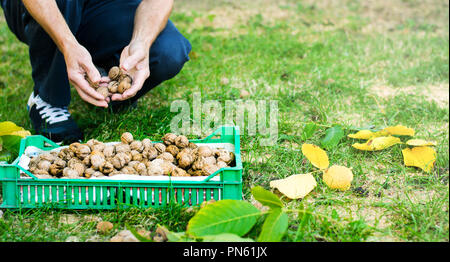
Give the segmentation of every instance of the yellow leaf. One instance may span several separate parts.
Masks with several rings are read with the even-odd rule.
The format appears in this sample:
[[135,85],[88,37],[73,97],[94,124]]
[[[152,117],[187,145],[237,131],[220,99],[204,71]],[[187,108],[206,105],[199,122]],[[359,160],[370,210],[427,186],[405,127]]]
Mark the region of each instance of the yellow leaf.
[[329,164],[328,156],[327,156],[326,152],[319,147],[315,145],[311,144],[303,144],[302,147],[302,152],[305,156],[311,163],[311,164],[320,169],[324,169],[328,168]]
[[5,122],[0,122],[0,136],[9,135],[13,132],[18,131],[24,130],[23,128],[18,126],[12,122],[10,121],[3,121]]
[[430,172],[434,165],[436,158],[436,152],[433,148],[424,146],[425,147],[422,147],[406,148],[402,150],[404,160],[404,164],[407,166],[413,166],[418,167],[427,172]]
[[354,134],[349,134],[348,137],[356,139],[368,139],[376,137],[384,136],[387,135],[387,132],[383,131],[373,132],[369,130],[361,130]]
[[412,146],[435,146],[438,144],[434,141],[428,141],[421,139],[411,139],[407,141],[406,144]]
[[360,150],[369,151],[373,151],[382,150],[391,146],[397,144],[401,143],[401,140],[396,137],[391,136],[387,137],[378,137],[370,139],[365,143],[361,144],[362,143],[356,143],[352,145],[355,148]]
[[18,130],[20,131],[15,131],[9,134],[9,135],[18,136],[24,137],[29,136],[32,134],[29,131],[25,130]]
[[292,175],[284,179],[270,181],[270,187],[278,189],[281,193],[288,197],[288,198],[293,199],[303,198],[315,188],[317,184],[315,178],[309,173],[306,174],[298,174]]
[[398,126],[388,127],[384,128],[383,131],[385,131],[390,135],[409,136],[414,136],[415,132],[414,129],[406,127],[401,125],[396,125]]
[[323,179],[326,185],[331,188],[334,189],[338,189],[342,191],[348,190],[350,188],[352,180],[353,180],[353,175],[351,169],[350,169],[346,167],[337,165],[334,165],[324,171],[323,174]]

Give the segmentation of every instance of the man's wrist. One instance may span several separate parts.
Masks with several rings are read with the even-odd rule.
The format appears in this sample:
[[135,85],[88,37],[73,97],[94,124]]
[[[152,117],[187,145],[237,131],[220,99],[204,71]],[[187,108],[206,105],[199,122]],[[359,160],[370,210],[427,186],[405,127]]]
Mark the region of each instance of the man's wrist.
[[57,40],[57,45],[62,54],[65,56],[72,51],[73,51],[73,49],[79,45],[77,41],[74,37],[70,36],[68,36]]

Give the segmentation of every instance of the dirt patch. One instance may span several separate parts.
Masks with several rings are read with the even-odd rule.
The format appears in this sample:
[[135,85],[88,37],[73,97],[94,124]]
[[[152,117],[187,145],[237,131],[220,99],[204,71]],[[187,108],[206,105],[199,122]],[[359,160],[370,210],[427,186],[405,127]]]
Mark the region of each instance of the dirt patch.
[[370,92],[375,95],[382,98],[387,99],[394,97],[398,95],[402,95],[423,96],[426,101],[432,102],[436,102],[437,105],[442,108],[447,108],[449,105],[449,83],[441,83],[443,84],[438,84],[418,87],[418,86],[395,87],[391,86],[382,84],[377,84],[370,87]]

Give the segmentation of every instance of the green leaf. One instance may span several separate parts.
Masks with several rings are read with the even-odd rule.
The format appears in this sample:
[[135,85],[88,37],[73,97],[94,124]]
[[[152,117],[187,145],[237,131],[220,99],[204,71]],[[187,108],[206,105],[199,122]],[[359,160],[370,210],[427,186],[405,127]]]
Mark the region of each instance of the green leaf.
[[288,228],[288,218],[287,214],[280,209],[272,209],[268,216],[267,216],[263,225],[262,230],[258,238],[258,242],[279,242]]
[[194,241],[194,239],[189,238],[186,234],[185,232],[173,232],[170,231],[166,232],[166,237],[167,235],[168,242],[187,242]]
[[9,135],[4,135],[6,136],[2,136],[3,144],[3,148],[11,152],[12,153],[17,155],[19,153],[20,147],[20,143],[22,138],[21,136]]
[[302,135],[301,133],[302,140],[306,140],[310,138],[314,133],[317,130],[318,126],[314,123],[311,122],[311,123],[306,124],[304,129],[303,130]]
[[239,236],[235,234],[226,233],[222,233],[222,234],[213,235],[203,236],[202,238],[204,243],[205,242],[253,242],[255,241],[249,238],[242,238]]
[[330,149],[338,145],[339,142],[344,136],[345,135],[343,129],[338,125],[336,125],[326,130],[324,138],[321,141],[321,143],[324,148]]
[[252,194],[254,198],[262,204],[271,208],[281,208],[283,207],[283,203],[281,201],[276,195],[260,186],[256,186],[251,189]]
[[245,235],[255,224],[258,218],[261,214],[259,210],[251,204],[247,202],[239,200],[221,200],[208,205],[203,208],[189,221],[187,229],[187,234],[199,237],[199,236],[214,235],[224,233],[228,233],[237,234],[239,237]]

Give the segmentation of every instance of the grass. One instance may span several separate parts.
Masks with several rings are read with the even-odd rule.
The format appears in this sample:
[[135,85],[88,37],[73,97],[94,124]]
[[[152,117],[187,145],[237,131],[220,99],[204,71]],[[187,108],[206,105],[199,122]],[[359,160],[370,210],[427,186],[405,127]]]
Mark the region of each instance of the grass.
[[[243,198],[251,201],[250,188],[258,184],[269,189],[269,181],[315,170],[301,154],[301,144],[306,142],[318,144],[328,125],[339,124],[346,128],[346,134],[351,132],[350,128],[374,125],[378,127],[400,124],[415,128],[417,137],[436,140],[437,162],[432,172],[428,174],[418,169],[404,166],[400,145],[378,152],[363,152],[352,149],[352,139],[343,139],[337,147],[328,151],[331,163],[353,167],[354,178],[351,189],[344,192],[332,191],[323,183],[319,172],[314,174],[319,185],[304,200],[287,202],[288,207],[300,211],[289,214],[289,230],[282,241],[449,241],[449,172],[448,127],[449,119],[448,96],[449,68],[448,1],[378,1],[369,5],[364,1],[271,1],[189,1],[177,2],[171,18],[180,30],[192,43],[191,59],[179,75],[150,92],[139,104],[137,110],[116,114],[86,105],[74,91],[70,110],[88,138],[110,141],[117,140],[123,131],[130,130],[139,138],[159,139],[168,129],[174,113],[170,112],[171,101],[186,98],[191,104],[193,92],[201,92],[202,101],[216,100],[223,104],[228,100],[238,99],[242,89],[248,91],[252,100],[277,100],[279,109],[278,138],[276,145],[268,147],[258,146],[262,135],[250,136],[245,129],[241,138],[244,170]],[[154,231],[158,222],[175,231],[183,231],[191,215],[181,208],[167,210],[139,210],[96,212],[81,212],[57,210],[7,211],[0,220],[0,241],[63,241],[70,236],[77,236],[79,241],[106,241],[128,224]],[[18,42],[8,29],[4,20],[0,17],[0,120],[9,120],[31,130],[25,104],[32,89],[31,71],[26,46]],[[110,235],[100,235],[94,230],[98,220],[110,220],[115,226]],[[305,124],[311,121],[322,125],[311,138],[303,139],[302,134]],[[224,77],[230,79],[227,85],[220,81]],[[258,232],[252,231],[248,235],[255,238]]]

